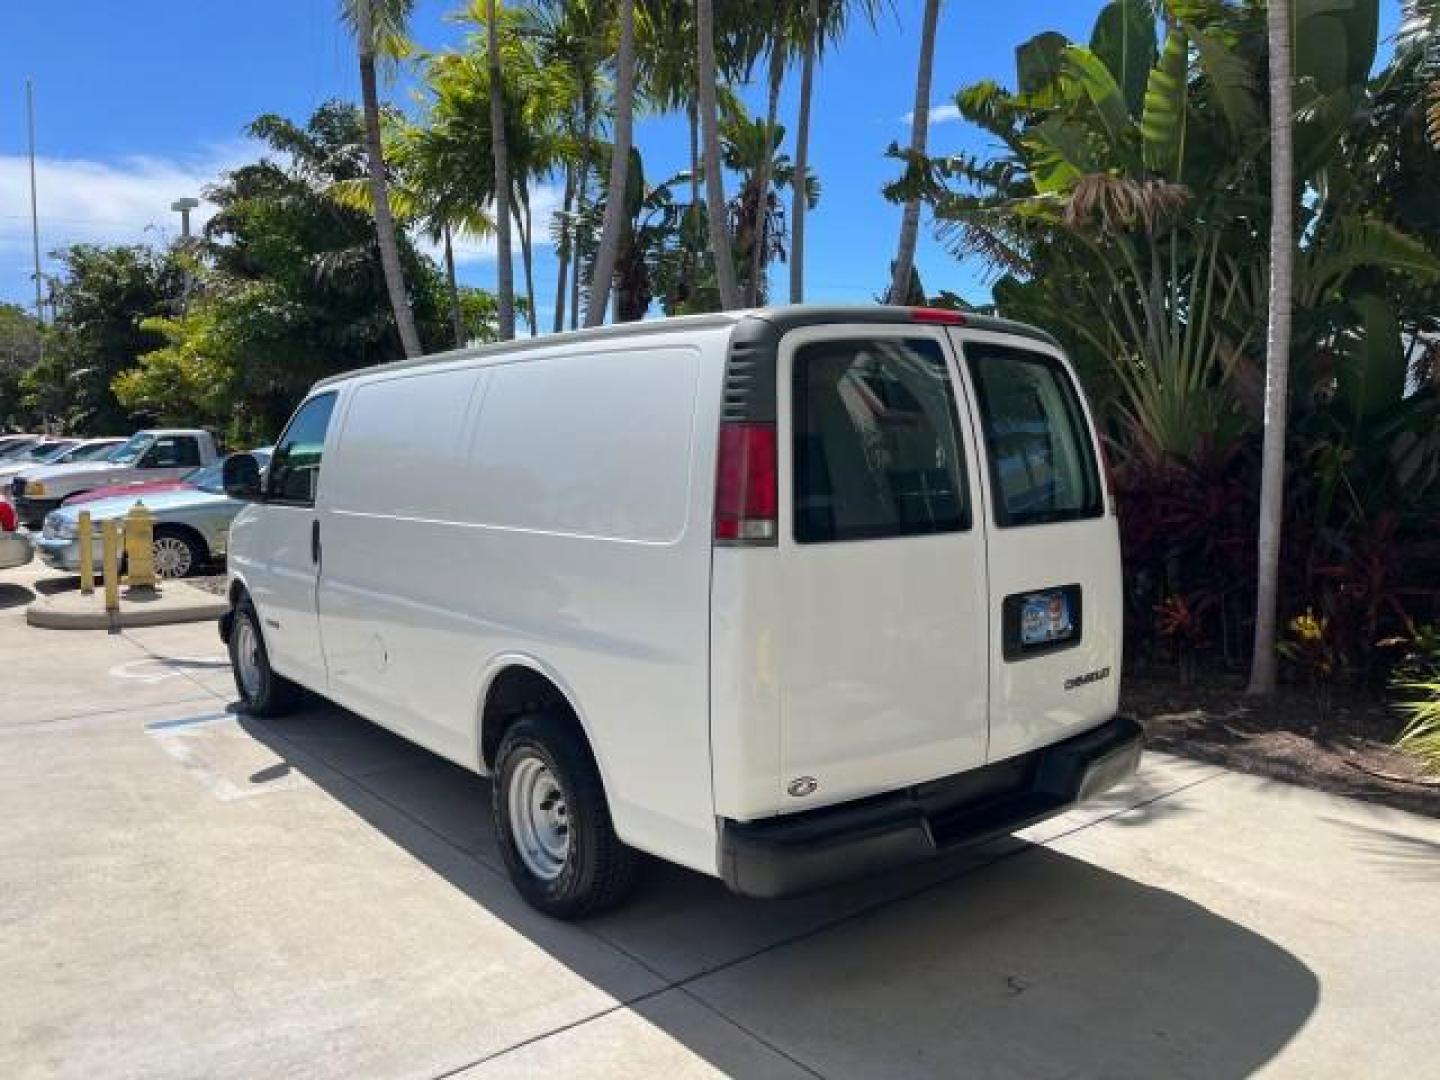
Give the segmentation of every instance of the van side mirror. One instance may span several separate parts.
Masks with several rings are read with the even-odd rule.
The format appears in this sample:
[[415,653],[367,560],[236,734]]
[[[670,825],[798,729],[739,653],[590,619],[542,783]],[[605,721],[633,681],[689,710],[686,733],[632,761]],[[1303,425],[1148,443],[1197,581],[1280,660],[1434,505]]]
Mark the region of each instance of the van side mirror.
[[226,495],[233,499],[250,502],[259,501],[262,496],[261,470],[257,459],[249,453],[237,453],[227,458],[222,465],[222,481]]

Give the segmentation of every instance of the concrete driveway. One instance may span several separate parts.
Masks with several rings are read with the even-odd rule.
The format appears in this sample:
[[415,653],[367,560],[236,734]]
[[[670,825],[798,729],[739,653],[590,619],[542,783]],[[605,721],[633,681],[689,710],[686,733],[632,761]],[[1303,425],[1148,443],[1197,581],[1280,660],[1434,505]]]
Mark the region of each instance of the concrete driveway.
[[1127,790],[1009,840],[899,874],[805,898],[765,904],[733,898],[711,879],[657,865],[628,909],[579,926],[550,922],[522,905],[505,879],[489,823],[485,783],[333,707],[269,723],[234,715],[228,666],[210,625],[130,631],[121,636],[27,629],[21,602],[45,577],[31,570],[0,578],[0,1076],[446,1076],[1061,1077],[1418,1076],[1434,1070],[1440,1044],[1440,823],[1152,754]]

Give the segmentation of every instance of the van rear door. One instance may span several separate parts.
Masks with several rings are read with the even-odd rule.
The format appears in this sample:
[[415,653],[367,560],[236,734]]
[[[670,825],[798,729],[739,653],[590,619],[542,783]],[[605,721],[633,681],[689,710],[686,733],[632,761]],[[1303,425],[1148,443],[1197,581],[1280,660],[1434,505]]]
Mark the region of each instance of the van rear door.
[[989,761],[1000,760],[1059,740],[1109,720],[1117,711],[1121,650],[1121,573],[1117,524],[1103,478],[1093,424],[1073,373],[1059,349],[1047,343],[993,332],[958,329],[950,332],[963,357],[964,378],[985,453],[984,489],[987,508],[989,613],[991,631]]
[[974,501],[981,479],[952,346],[941,328],[929,326],[821,326],[793,330],[783,338],[778,363],[780,537],[781,805],[797,811],[971,769],[984,762],[987,748],[988,606],[984,529]]

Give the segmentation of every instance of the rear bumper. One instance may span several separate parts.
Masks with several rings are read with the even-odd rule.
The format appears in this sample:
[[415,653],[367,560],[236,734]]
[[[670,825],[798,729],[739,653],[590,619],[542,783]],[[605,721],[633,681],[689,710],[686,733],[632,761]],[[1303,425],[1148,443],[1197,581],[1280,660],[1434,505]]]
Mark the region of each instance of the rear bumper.
[[1015,831],[1058,814],[1133,775],[1141,755],[1142,731],[1132,719],[1116,717],[1098,728],[1025,755],[896,792],[808,812],[749,822],[723,821],[720,842],[721,877],[732,890],[743,895],[766,898],[801,892],[926,858],[951,849]]

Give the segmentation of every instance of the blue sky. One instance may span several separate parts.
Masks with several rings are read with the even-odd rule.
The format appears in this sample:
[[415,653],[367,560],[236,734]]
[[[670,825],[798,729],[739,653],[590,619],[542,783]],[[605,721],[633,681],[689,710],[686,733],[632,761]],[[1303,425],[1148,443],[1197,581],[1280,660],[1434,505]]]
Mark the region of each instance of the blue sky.
[[[246,121],[267,110],[302,119],[325,99],[359,97],[353,46],[338,23],[334,0],[188,0],[55,0],[9,4],[0,38],[0,300],[31,301],[28,178],[25,166],[24,78],[33,75],[36,89],[42,247],[50,249],[74,242],[166,242],[179,230],[170,201],[199,190],[220,171],[256,156],[242,136]],[[883,154],[890,141],[907,139],[922,0],[894,0],[895,13],[873,30],[857,24],[843,45],[825,58],[816,79],[811,157],[824,189],[821,204],[808,221],[808,299],[867,301],[884,286],[901,213],[878,193],[898,170]],[[996,7],[952,0],[942,8],[932,102],[943,105],[960,86],[988,76],[1013,86],[1014,48],[1041,30],[1053,29],[1085,41],[1101,0],[1034,0]],[[686,125],[677,117],[645,117],[637,124],[636,138],[652,180],[683,169],[688,155]],[[977,299],[986,295],[981,266],[959,264],[923,228],[917,263],[928,291],[949,288]],[[459,0],[419,0],[413,33],[424,48],[438,49],[458,43],[462,31],[444,19]],[[461,254],[461,280],[488,288],[495,279],[493,252],[468,244]],[[931,147],[934,152],[982,145],[978,135],[953,119],[931,126]],[[555,260],[543,249],[536,260],[541,326],[549,324]],[[781,119],[793,128],[798,71],[789,75]],[[1397,22],[1398,0],[1384,0],[1385,33]],[[781,294],[788,278],[779,266],[771,272]],[[758,87],[745,94],[755,111],[762,107]]]

